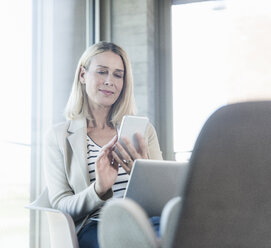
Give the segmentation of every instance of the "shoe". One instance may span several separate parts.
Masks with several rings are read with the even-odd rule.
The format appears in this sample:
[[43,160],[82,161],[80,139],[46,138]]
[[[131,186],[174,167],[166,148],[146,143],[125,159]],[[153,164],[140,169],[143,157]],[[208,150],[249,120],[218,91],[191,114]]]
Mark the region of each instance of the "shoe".
[[98,237],[100,248],[159,248],[159,242],[156,236],[152,226],[147,215],[143,209],[136,203],[130,199],[114,199],[105,204],[102,210],[101,215],[100,221],[98,225]]

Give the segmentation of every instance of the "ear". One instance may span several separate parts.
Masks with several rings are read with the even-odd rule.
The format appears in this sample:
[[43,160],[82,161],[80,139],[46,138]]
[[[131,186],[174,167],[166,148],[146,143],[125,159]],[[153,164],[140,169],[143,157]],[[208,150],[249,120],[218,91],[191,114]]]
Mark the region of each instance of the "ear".
[[81,65],[80,67],[79,78],[81,83],[84,84],[85,84],[85,75],[86,71],[85,67]]

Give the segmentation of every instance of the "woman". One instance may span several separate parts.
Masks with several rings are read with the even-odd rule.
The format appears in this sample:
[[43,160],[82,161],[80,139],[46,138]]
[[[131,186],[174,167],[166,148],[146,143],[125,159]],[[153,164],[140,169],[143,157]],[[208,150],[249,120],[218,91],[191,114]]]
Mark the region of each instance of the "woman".
[[[70,97],[66,109],[66,122],[57,125],[51,129],[46,138],[46,161],[45,172],[50,201],[53,207],[70,214],[75,222],[80,247],[98,247],[97,236],[97,223],[93,220],[98,214],[105,201],[113,197],[122,197],[135,159],[162,159],[157,136],[153,126],[149,124],[146,137],[144,138],[138,134],[137,137],[139,145],[138,151],[126,139],[126,145],[129,150],[128,154],[117,140],[117,130],[124,115],[134,115],[135,109],[133,91],[133,84],[131,68],[127,55],[124,50],[112,43],[100,42],[87,49],[79,60]],[[121,153],[119,157],[114,150],[115,145]]]

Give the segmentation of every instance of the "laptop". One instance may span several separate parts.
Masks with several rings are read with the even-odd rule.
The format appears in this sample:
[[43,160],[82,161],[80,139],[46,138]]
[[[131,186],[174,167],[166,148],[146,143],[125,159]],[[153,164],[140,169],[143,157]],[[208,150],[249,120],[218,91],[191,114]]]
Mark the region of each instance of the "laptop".
[[149,216],[160,216],[163,208],[168,201],[174,197],[178,196],[182,196],[186,185],[186,180],[188,172],[188,162],[186,163],[173,161],[157,160],[152,160],[138,159],[140,160],[135,160],[130,176],[129,182],[128,182],[126,190],[124,194],[124,198],[128,198],[132,199],[136,202],[146,211]]

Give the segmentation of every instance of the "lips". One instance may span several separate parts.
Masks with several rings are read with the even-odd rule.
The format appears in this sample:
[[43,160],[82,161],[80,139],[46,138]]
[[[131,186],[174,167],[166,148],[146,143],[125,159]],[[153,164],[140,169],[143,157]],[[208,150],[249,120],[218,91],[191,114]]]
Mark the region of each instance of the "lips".
[[107,96],[113,95],[114,93],[115,92],[107,90],[99,89],[100,92]]

